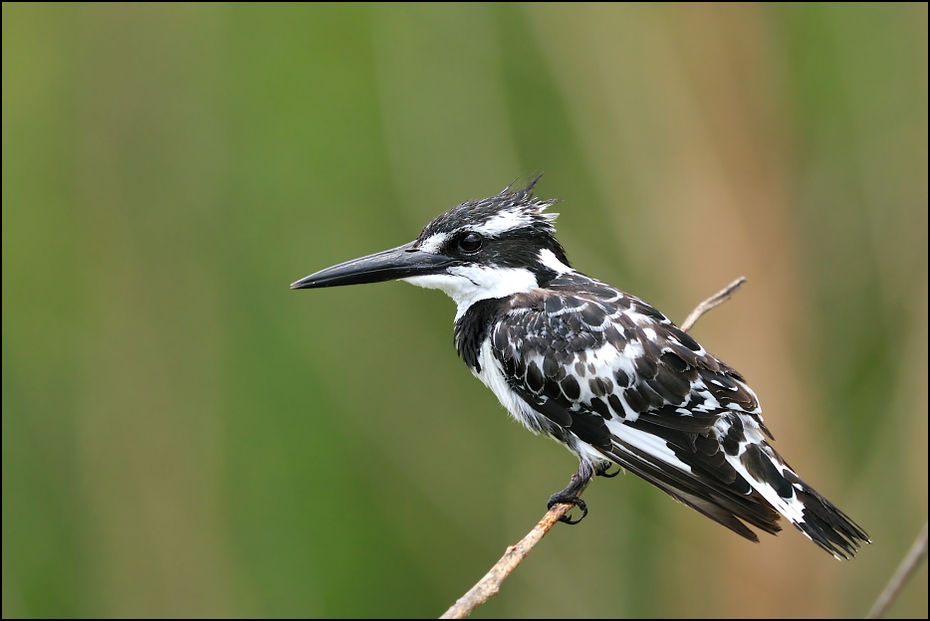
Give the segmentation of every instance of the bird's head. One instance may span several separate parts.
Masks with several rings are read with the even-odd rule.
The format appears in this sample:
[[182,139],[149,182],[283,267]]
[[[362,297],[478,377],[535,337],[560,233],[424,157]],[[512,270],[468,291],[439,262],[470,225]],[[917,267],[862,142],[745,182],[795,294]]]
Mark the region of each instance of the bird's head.
[[292,284],[291,289],[314,288],[378,282],[400,279],[421,287],[441,289],[458,304],[460,316],[474,302],[489,298],[499,298],[546,285],[554,277],[571,269],[562,247],[555,237],[554,221],[557,214],[543,212],[558,200],[538,200],[531,192],[541,174],[519,189],[509,186],[493,197],[463,203],[443,213],[426,225],[415,240],[399,247],[345,262],[312,274]]

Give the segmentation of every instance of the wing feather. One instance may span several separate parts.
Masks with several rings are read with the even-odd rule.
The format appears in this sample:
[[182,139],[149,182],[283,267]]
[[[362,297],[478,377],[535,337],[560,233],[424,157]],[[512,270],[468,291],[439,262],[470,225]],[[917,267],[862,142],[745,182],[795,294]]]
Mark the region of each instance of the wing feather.
[[779,532],[779,515],[785,515],[807,536],[838,557],[851,556],[867,535],[799,478],[767,443],[771,436],[763,422],[758,399],[739,373],[704,350],[697,342],[646,302],[572,271],[553,280],[546,289],[536,289],[512,296],[491,329],[492,352],[509,386],[542,418],[528,427],[544,431],[567,446],[583,460],[614,462],[745,538],[758,540],[747,524],[771,533]]

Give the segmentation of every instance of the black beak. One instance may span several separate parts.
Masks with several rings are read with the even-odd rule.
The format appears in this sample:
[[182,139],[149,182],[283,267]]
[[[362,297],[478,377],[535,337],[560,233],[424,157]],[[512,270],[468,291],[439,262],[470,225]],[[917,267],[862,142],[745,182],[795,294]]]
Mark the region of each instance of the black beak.
[[373,283],[439,273],[454,262],[449,257],[420,251],[414,245],[414,241],[399,247],[352,260],[324,269],[299,280],[290,285],[291,289],[315,288]]

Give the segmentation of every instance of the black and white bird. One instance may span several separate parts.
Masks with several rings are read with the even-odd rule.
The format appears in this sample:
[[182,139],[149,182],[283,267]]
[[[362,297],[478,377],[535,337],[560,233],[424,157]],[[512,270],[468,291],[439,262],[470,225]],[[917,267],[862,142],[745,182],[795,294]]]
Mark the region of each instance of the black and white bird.
[[586,504],[577,495],[595,474],[606,475],[612,463],[636,474],[678,500],[749,540],[759,541],[751,526],[775,534],[782,515],[821,548],[841,559],[853,557],[868,535],[840,510],[801,479],[773,449],[757,397],[737,371],[715,357],[648,303],[574,270],[554,234],[555,213],[544,213],[557,200],[540,200],[531,193],[539,176],[522,188],[508,187],[495,197],[459,204],[428,223],[413,242],[318,271],[290,285],[294,290],[398,280],[446,292],[457,304],[453,337],[458,352],[475,376],[491,389],[511,415],[533,432],[545,434],[567,447],[581,462],[568,487],[550,497],[549,504],[572,503],[587,514]]

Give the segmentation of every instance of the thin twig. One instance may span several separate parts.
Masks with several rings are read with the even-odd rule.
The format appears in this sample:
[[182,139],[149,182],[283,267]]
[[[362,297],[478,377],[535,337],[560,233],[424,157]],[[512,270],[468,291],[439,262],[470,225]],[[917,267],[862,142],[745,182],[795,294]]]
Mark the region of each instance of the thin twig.
[[927,554],[928,542],[928,526],[925,521],[925,525],[905,557],[868,614],[868,619],[877,619],[883,617],[900,592],[907,580],[911,577]]
[[681,331],[688,332],[702,315],[728,300],[739,288],[742,284],[746,282],[746,277],[742,276],[732,282],[726,287],[697,306],[680,326]]
[[[461,619],[466,617],[476,608],[498,592],[503,581],[514,570],[560,518],[574,506],[570,504],[557,504],[552,507],[535,527],[517,544],[509,547],[502,557],[483,578],[442,615],[440,619]],[[689,331],[704,314],[728,300],[745,281],[746,277],[740,277],[725,288],[701,303],[690,313],[680,328],[685,332]],[[587,484],[576,493],[579,497],[584,490]]]
[[[466,617],[478,606],[497,593],[503,581],[523,560],[535,546],[549,531],[555,523],[574,506],[570,504],[557,504],[547,512],[540,522],[517,544],[509,547],[502,557],[482,579],[440,617],[440,619],[461,619]],[[576,494],[580,496],[582,489]]]

